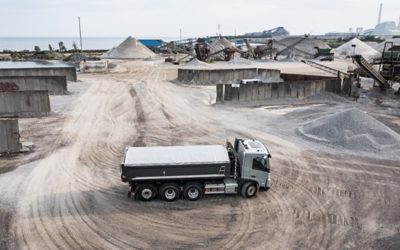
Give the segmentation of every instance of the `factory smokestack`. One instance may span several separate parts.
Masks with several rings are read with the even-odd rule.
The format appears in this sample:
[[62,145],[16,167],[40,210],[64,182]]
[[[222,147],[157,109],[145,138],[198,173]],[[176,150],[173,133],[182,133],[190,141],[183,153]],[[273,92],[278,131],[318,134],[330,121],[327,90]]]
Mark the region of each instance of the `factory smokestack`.
[[383,4],[381,2],[378,16],[378,23],[376,24],[380,24],[381,23],[382,9]]
[[398,25],[398,29],[400,29],[400,16],[399,18]]

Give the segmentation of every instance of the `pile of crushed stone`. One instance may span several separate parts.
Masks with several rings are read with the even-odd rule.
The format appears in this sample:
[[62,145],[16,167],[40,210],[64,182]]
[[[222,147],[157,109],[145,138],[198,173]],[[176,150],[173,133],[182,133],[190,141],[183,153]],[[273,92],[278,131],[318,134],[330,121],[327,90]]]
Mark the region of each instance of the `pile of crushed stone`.
[[244,65],[242,64],[248,65],[253,64],[253,61],[249,60],[245,58],[240,57],[235,55],[228,63],[229,64],[235,64]]
[[[388,42],[393,42],[393,45],[398,46],[400,45],[400,38],[391,38],[393,39],[389,39],[378,44],[373,47],[376,50],[381,53],[382,53],[385,47],[385,43]],[[386,47],[386,50],[390,47],[389,43]]]
[[188,66],[210,66],[209,64],[201,61],[196,58],[194,58],[194,59],[187,63],[185,64]]
[[[353,39],[345,43],[334,50],[336,55],[351,56],[355,54],[357,55],[361,55],[364,57],[368,58],[372,58],[378,56],[379,56],[379,52],[360,40],[356,38]],[[355,45],[355,50],[353,46],[353,45]]]
[[[316,47],[320,48],[321,49],[327,49],[331,47],[328,44],[321,40],[314,38],[312,38],[308,37],[308,38],[304,40],[298,44],[294,47],[294,53],[299,56],[311,56],[315,55],[316,51]],[[281,39],[280,41],[274,40],[274,48],[275,48],[279,51],[280,51],[304,38],[305,37],[299,36],[292,36]],[[287,51],[282,55],[288,55],[291,53],[291,49]]]
[[130,36],[118,46],[113,48],[102,55],[101,58],[114,59],[143,59],[154,58],[158,56],[152,51],[141,43],[136,39]]
[[397,150],[400,146],[400,135],[382,123],[365,113],[357,109],[351,109],[338,113],[322,117],[301,126],[298,130],[301,134],[310,139],[329,144],[334,146],[343,147],[351,150],[369,152],[392,150]]

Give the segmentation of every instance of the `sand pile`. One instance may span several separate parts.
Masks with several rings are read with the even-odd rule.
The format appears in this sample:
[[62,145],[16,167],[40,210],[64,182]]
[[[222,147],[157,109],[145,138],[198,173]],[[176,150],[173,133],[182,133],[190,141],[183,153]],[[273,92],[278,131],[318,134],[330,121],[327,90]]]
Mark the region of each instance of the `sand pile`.
[[[385,42],[393,42],[393,45],[398,45],[399,47],[400,43],[400,38],[395,38],[393,39],[389,39],[374,46],[373,48],[379,52],[382,53],[384,49],[385,45]],[[391,46],[388,43],[387,48]]]
[[[331,47],[321,40],[309,37],[298,44],[294,47],[294,51],[296,55],[302,56],[310,56],[315,55],[316,51],[316,47],[320,48],[321,49],[326,49]],[[274,41],[274,48],[275,48],[279,51],[280,51],[304,38],[303,36],[293,36],[291,37],[287,37],[282,39],[278,41]],[[292,51],[288,49],[288,51],[283,54],[286,55]]]
[[[356,38],[353,39],[340,46],[334,50],[335,54],[336,55],[351,56],[355,54],[358,55],[362,55],[363,57],[370,58],[374,57],[379,56],[379,52],[376,51],[376,50],[369,46],[365,43]],[[356,46],[354,51],[353,45],[357,45]]]
[[357,109],[352,109],[320,118],[305,124],[297,130],[310,139],[315,140],[336,146],[343,147],[351,150],[372,152],[378,151],[398,149],[400,146],[400,135],[372,117],[365,113]]
[[154,58],[158,56],[152,51],[141,43],[136,39],[130,36],[118,46],[113,48],[105,53],[101,56],[102,58],[115,59],[143,59]]

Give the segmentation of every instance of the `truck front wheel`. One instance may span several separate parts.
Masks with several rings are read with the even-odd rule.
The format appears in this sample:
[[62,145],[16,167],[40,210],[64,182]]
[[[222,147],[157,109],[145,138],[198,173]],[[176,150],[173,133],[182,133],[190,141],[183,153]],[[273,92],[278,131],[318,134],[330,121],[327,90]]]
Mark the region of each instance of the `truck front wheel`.
[[257,192],[257,185],[255,183],[251,182],[247,182],[242,186],[241,191],[241,195],[246,198],[250,198],[255,196]]
[[203,189],[201,184],[194,182],[193,182],[185,185],[183,194],[185,199],[189,201],[195,201],[201,198],[203,194]]
[[174,183],[164,183],[160,188],[160,194],[162,199],[169,202],[174,201],[179,198],[180,194],[180,190],[178,185]]
[[149,201],[155,198],[156,196],[156,187],[152,184],[144,183],[146,184],[140,184],[137,189],[137,194],[139,199],[143,201]]

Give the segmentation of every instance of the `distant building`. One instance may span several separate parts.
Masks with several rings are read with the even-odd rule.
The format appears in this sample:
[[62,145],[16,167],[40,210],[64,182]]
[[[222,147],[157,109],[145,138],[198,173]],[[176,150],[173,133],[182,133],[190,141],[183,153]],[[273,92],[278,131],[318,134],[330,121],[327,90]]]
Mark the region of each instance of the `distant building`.
[[290,35],[290,33],[283,27],[278,27],[276,28],[259,32],[245,33],[244,35],[245,37],[256,38],[268,38],[285,37]]
[[387,37],[396,36],[400,35],[400,29],[397,27],[395,22],[393,21],[389,21],[387,22],[383,22],[376,25],[374,29],[371,33],[371,35],[376,36],[383,37]]
[[323,35],[317,36],[318,39],[327,40],[336,40],[341,39],[345,40],[353,38],[358,36],[359,34],[356,32],[330,32]]

